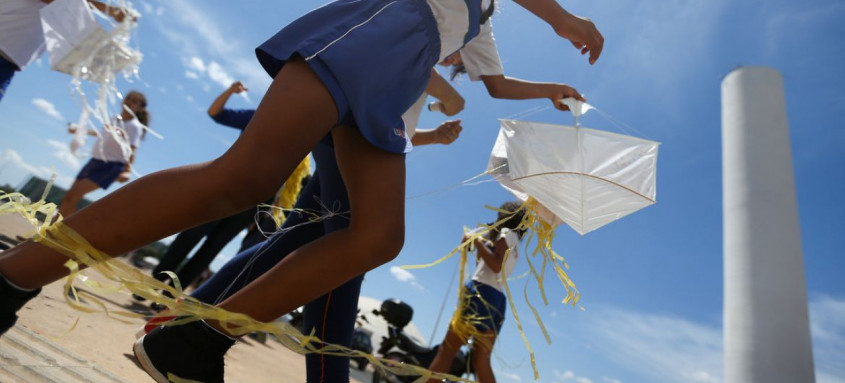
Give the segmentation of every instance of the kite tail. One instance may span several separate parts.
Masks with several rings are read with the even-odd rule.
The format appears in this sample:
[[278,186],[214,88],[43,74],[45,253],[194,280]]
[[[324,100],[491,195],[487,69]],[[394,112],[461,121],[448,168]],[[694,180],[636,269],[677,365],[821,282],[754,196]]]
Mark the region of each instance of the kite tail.
[[[312,334],[303,334],[287,323],[279,322],[262,323],[244,314],[233,313],[199,301],[182,293],[180,286],[174,287],[155,279],[137,269],[98,250],[71,228],[64,224],[55,204],[45,202],[43,198],[39,202],[32,203],[20,193],[0,193],[0,215],[18,213],[35,227],[31,239],[70,258],[65,264],[70,272],[65,285],[66,291],[74,298],[66,298],[71,307],[82,313],[89,313],[99,311],[82,305],[77,298],[84,293],[87,301],[92,303],[112,318],[120,317],[139,318],[137,314],[109,311],[107,305],[97,297],[98,294],[119,292],[136,294],[160,304],[166,305],[170,310],[157,315],[176,315],[179,319],[166,322],[162,325],[178,325],[197,320],[215,320],[232,335],[237,336],[253,332],[262,332],[274,335],[285,347],[300,354],[316,353],[334,356],[361,358],[367,359],[375,368],[394,375],[409,376],[418,376],[420,381],[445,379],[456,382],[473,382],[467,379],[429,371],[425,368],[377,358],[373,355],[338,345],[324,343]],[[86,268],[94,269],[109,281],[105,283],[90,280],[82,271]],[[93,293],[86,293],[71,286],[75,280],[82,281]],[[178,377],[171,377],[172,381],[186,382]],[[174,298],[163,295],[161,291],[169,292]],[[78,317],[69,331],[73,329],[79,321]],[[42,221],[40,217],[49,218]]]

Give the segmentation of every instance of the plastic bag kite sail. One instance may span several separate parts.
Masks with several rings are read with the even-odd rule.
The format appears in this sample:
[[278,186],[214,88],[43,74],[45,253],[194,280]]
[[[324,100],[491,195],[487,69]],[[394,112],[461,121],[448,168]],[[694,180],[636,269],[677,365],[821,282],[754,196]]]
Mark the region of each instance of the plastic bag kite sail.
[[536,212],[550,224],[564,223],[583,235],[656,202],[656,166],[659,143],[635,137],[580,127],[576,118],[593,107],[573,99],[566,99],[575,116],[576,124],[571,126],[502,119],[500,131],[488,164],[488,171],[505,188],[524,201],[533,198],[540,204]]
[[116,74],[128,68],[134,72],[142,57],[141,53],[128,45],[130,31],[135,25],[133,18],[137,17],[136,13],[131,11],[131,4],[125,1],[115,5],[127,13],[125,22],[116,24],[109,33],[95,20],[94,14],[85,0],[56,0],[41,10],[41,19],[45,42],[49,57],[51,69],[82,79],[102,84],[113,82]]
[[[97,131],[92,120],[98,120],[103,127],[110,122],[110,115],[119,114],[122,110],[109,110],[109,106],[119,105],[122,97],[116,86],[116,77],[122,73],[125,77],[136,76],[143,55],[136,49],[131,48],[129,44],[131,33],[137,25],[137,20],[140,15],[128,0],[111,0],[108,5],[112,10],[118,10],[123,16],[123,21],[119,23],[92,8],[86,0],[56,0],[41,9],[41,20],[45,43],[52,69],[73,76],[72,87],[82,102],[82,113],[76,125],[77,132],[70,145],[72,153],[80,156],[79,149],[84,145],[88,130]],[[97,97],[91,106],[81,85],[83,80],[98,84]],[[128,145],[122,137],[112,130],[105,134],[113,134],[116,141]],[[94,17],[98,16],[111,27],[108,31]],[[162,137],[145,126],[146,130],[160,138]]]

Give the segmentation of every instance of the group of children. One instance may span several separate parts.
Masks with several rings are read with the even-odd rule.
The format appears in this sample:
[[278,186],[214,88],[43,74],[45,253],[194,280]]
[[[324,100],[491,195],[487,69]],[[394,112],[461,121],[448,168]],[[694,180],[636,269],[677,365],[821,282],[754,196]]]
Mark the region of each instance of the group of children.
[[[451,116],[463,109],[463,100],[432,68],[440,63],[466,72],[471,80],[483,82],[492,97],[510,99],[549,98],[557,109],[567,110],[559,100],[569,97],[584,100],[574,88],[562,84],[530,82],[505,76],[492,32],[493,0],[336,0],[298,18],[256,49],[259,61],[274,80],[239,139],[220,157],[209,162],[160,171],[140,178],[64,219],[59,228],[73,230],[102,253],[117,255],[182,230],[250,209],[270,197],[310,151],[318,167],[294,206],[296,210],[331,213],[322,221],[311,220],[304,214],[290,213],[279,233],[238,255],[192,295],[201,301],[267,323],[300,306],[306,307],[306,329],[313,328],[323,343],[350,344],[362,274],[396,257],[404,243],[405,155],[416,143],[450,143],[461,133],[460,121],[446,122],[433,132],[413,131],[427,92],[440,100],[444,112]],[[235,330],[223,322],[209,319],[157,327],[138,339],[133,350],[142,368],[157,382],[176,380],[223,382],[223,357],[235,341]],[[488,356],[503,318],[504,308],[499,282],[511,270],[521,232],[512,224],[477,242],[479,269],[467,289],[488,308],[477,328],[485,341],[474,343],[479,360],[474,360],[477,377],[482,382],[495,382]],[[44,286],[67,275],[66,256],[34,241],[27,241],[0,256],[0,332],[13,326],[17,312]],[[591,21],[568,13],[553,0],[514,0],[551,26],[556,34],[568,40],[594,63],[602,52],[603,38]],[[348,359],[316,354],[307,358],[308,382],[348,382]],[[464,340],[449,334],[430,369],[445,372],[451,352]],[[519,210],[511,205],[509,216],[517,216]]]

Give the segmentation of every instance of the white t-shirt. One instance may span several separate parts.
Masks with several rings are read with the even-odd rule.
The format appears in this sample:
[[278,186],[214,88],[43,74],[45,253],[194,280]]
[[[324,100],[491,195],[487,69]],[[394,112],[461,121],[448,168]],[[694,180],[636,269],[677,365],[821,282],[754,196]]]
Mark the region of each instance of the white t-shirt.
[[417,100],[402,116],[403,121],[405,126],[405,132],[408,138],[412,138],[415,134],[419,119],[425,104],[428,94],[424,92]]
[[492,30],[492,20],[488,20],[486,23],[481,25],[479,35],[474,38],[460,50],[461,57],[469,78],[473,81],[479,81],[482,75],[503,75],[504,71],[497,48],[494,36]]
[[128,163],[129,159],[132,154],[132,147],[137,148],[140,144],[143,125],[135,118],[128,121],[123,121],[118,117],[114,117],[109,126],[98,132],[98,138],[92,149],[92,157],[103,161],[107,161]]
[[[464,46],[464,40],[469,28],[469,13],[466,0],[426,0],[431,9],[436,21],[441,43],[440,62],[449,55],[457,51]],[[481,0],[481,11],[488,8],[493,0]],[[485,33],[482,27],[479,36]]]
[[483,258],[478,257],[477,266],[474,274],[472,280],[486,284],[495,288],[501,292],[503,289],[502,280],[508,278],[514,270],[517,260],[519,256],[518,247],[520,239],[516,232],[507,228],[501,228],[499,236],[495,242],[504,238],[509,249],[502,265],[500,273],[493,271],[486,263]]
[[37,59],[45,49],[45,46],[40,15],[40,9],[47,5],[39,0],[0,0],[0,52],[21,69]]

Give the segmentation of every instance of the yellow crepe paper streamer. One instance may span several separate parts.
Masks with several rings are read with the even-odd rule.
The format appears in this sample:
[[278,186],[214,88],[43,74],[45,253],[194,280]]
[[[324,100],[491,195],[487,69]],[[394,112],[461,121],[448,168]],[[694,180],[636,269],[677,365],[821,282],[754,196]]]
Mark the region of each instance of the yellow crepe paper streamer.
[[[526,210],[523,219],[517,227],[518,231],[525,230],[528,236],[525,240],[525,257],[530,269],[527,274],[533,276],[541,293],[544,305],[548,305],[545,289],[545,272],[547,265],[551,265],[567,294],[561,303],[576,306],[580,298],[580,293],[566,271],[569,267],[564,258],[551,249],[555,234],[554,227],[541,218],[534,209],[539,203],[530,197],[520,207]],[[429,264],[401,266],[405,269],[418,269],[436,266],[460,252],[461,256],[459,267],[461,276],[460,280],[457,306],[450,324],[463,341],[478,333],[474,325],[480,318],[467,306],[468,301],[463,284],[467,251],[470,250],[470,246],[477,238],[484,239],[488,232],[499,227],[517,213],[486,205],[485,207],[498,213],[507,214],[504,218],[490,225],[481,225],[482,229],[474,232],[464,241],[446,255]],[[524,331],[521,320],[514,304],[507,278],[502,278],[503,285],[516,326],[529,354],[535,380],[540,378],[533,349]],[[527,292],[528,280],[523,290],[524,298],[532,313],[547,343],[551,345],[551,338],[538,312],[528,298]],[[539,272],[531,259],[537,256],[543,258]],[[536,239],[534,250],[529,251],[529,244]],[[523,275],[513,279],[522,279]]]
[[285,182],[283,186],[278,192],[274,199],[272,205],[279,209],[273,209],[272,215],[276,223],[276,228],[280,227],[285,219],[284,211],[292,209],[301,190],[302,179],[310,174],[310,157],[306,156],[299,164]]
[[[435,373],[420,367],[377,358],[371,354],[324,342],[312,335],[304,335],[289,324],[280,322],[265,323],[259,322],[244,314],[234,313],[201,302],[192,297],[184,295],[181,290],[159,281],[131,266],[119,261],[96,249],[75,231],[64,224],[60,216],[51,224],[52,218],[57,216],[56,206],[43,200],[33,203],[20,193],[1,193],[0,198],[0,215],[14,213],[20,214],[38,229],[32,239],[70,258],[66,265],[70,272],[65,285],[75,299],[67,299],[72,308],[85,313],[96,311],[81,305],[78,299],[79,293],[71,284],[74,279],[80,280],[95,291],[122,291],[139,295],[154,302],[168,306],[169,311],[157,314],[158,317],[174,315],[178,318],[163,325],[177,325],[198,320],[216,321],[232,335],[237,336],[253,332],[262,332],[274,335],[285,347],[299,354],[317,353],[334,356],[365,358],[376,368],[387,373],[403,376],[418,376],[417,382],[423,383],[430,379],[446,379],[451,381],[473,383],[473,381],[441,373]],[[115,284],[108,286],[84,278],[81,270],[87,267],[92,268]],[[87,294],[89,298],[108,314],[130,317],[140,317],[133,313],[111,313],[105,305],[92,294]],[[185,383],[191,382],[175,376],[169,376],[170,381]],[[43,222],[38,219],[37,214],[42,214],[49,219]],[[177,298],[170,298],[157,291],[166,291]]]

